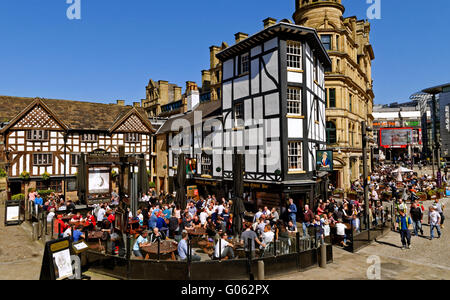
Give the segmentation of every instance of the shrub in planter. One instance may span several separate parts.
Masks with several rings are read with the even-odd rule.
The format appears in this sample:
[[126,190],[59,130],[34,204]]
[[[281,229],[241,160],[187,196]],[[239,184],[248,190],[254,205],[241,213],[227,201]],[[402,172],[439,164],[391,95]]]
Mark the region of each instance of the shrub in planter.
[[28,172],[24,171],[20,174],[20,178],[24,180],[29,180],[30,178],[30,174]]
[[427,200],[427,194],[423,192],[419,192],[415,194],[421,199],[419,200],[423,201]]
[[3,178],[7,176],[6,171],[4,169],[0,168],[0,178]]
[[23,194],[15,194],[17,195],[13,195],[11,198],[11,200],[16,201],[20,201],[25,199],[25,195]]
[[149,188],[156,188],[156,184],[153,182],[149,182]]
[[50,174],[48,172],[44,172],[42,175],[43,180],[46,181],[50,179]]

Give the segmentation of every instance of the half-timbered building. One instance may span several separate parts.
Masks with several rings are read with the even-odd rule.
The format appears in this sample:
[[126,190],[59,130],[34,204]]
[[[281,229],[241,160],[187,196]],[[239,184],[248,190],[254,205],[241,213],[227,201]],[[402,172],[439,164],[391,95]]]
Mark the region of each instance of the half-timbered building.
[[[298,205],[313,204],[315,199],[325,194],[326,186],[325,175],[316,171],[316,150],[326,150],[324,70],[330,66],[331,61],[315,30],[293,24],[287,20],[277,23],[267,24],[261,32],[241,40],[217,54],[222,66],[221,109],[220,113],[195,118],[195,111],[187,116],[178,116],[169,120],[161,129],[169,131],[169,176],[174,177],[176,173],[177,153],[184,152],[195,167],[191,170],[188,183],[198,185],[201,194],[213,193],[231,196],[233,183],[233,155],[243,152],[245,159],[245,169],[244,182],[247,203],[257,206],[268,205],[274,207],[284,207],[284,200],[291,196]],[[172,126],[175,122],[184,127],[183,132],[176,130],[179,126]]]
[[80,155],[100,150],[116,155],[119,151],[119,146],[124,146],[127,155],[144,154],[149,169],[151,169],[152,139],[153,129],[143,109],[139,107],[111,104],[107,104],[62,100],[0,96],[0,119],[3,125],[0,131],[4,143],[2,156],[6,158],[11,194],[26,193],[30,187],[39,190],[51,189],[63,193],[68,193],[68,198],[76,200],[75,184]]

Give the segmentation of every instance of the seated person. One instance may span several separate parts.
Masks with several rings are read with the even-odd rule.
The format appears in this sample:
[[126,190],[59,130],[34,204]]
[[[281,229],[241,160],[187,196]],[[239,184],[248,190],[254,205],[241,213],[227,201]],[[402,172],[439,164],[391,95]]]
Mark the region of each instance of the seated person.
[[168,223],[167,225],[166,219],[163,218],[162,215],[161,216],[157,218],[156,224],[156,228],[160,229],[158,230],[162,232],[163,232],[165,236],[168,236],[169,232]]
[[[188,237],[188,233],[185,231],[183,231],[182,235],[182,239],[178,244],[178,250],[177,248],[179,259],[180,257],[180,261],[187,261],[188,257],[188,243],[187,241]],[[191,261],[201,261],[201,257],[194,253],[194,254],[191,255]],[[191,250],[192,252],[192,247]]]
[[149,241],[150,243],[154,243],[158,241],[162,241],[166,239],[166,237],[164,233],[159,231],[158,227],[154,227],[156,228],[153,228],[153,232],[150,234]]
[[158,217],[154,214],[152,214],[150,218],[149,217],[148,226],[149,230],[155,228],[157,225],[157,221]]
[[148,232],[147,231],[143,231],[136,240],[136,241],[133,247],[133,254],[139,259],[143,260],[144,258],[144,257],[140,250],[141,250],[142,247],[149,245],[147,237],[148,236]]
[[287,231],[290,233],[297,233],[297,228],[293,222],[294,221],[290,220],[287,227]]
[[111,242],[111,249],[112,255],[119,255],[120,257],[124,257],[126,253],[125,248],[125,243],[124,243],[122,235],[120,231],[116,232],[114,232],[112,233],[110,238]]
[[85,235],[82,231],[83,227],[82,225],[77,225],[73,231],[72,238],[73,238],[73,242],[77,242],[81,240],[79,239],[85,239]]
[[216,234],[216,226],[213,222],[211,217],[208,217],[207,219],[206,228],[206,232],[210,241],[214,241],[213,240]]
[[214,259],[224,258],[227,257],[231,259],[234,259],[235,257],[233,249],[233,245],[228,242],[227,240],[228,236],[226,233],[222,233],[220,241],[217,242],[215,246]]
[[73,214],[76,210],[76,207],[71,200],[67,200],[67,202],[66,209],[69,214]]
[[192,223],[194,227],[199,228],[201,227],[201,222],[198,216],[199,215],[195,215],[192,221]]
[[194,229],[194,225],[192,224],[192,220],[189,213],[187,212],[185,212],[185,213],[182,220],[182,226],[183,230],[189,230]]
[[77,214],[73,216],[72,217],[71,222],[82,222],[83,220],[83,218],[80,212],[77,212]]

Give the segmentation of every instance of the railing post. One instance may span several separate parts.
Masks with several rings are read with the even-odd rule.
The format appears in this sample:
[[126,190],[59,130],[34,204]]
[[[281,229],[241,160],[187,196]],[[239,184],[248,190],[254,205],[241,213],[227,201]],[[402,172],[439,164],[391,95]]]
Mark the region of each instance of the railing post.
[[276,258],[277,254],[277,248],[276,243],[277,245],[277,241],[274,237],[274,244],[273,242],[274,248],[274,255]]
[[220,262],[222,258],[222,254],[221,251],[222,253],[221,248],[222,238],[220,238],[219,241],[219,260]]
[[302,252],[300,250],[300,234],[298,231],[296,234],[296,241],[297,253],[298,253]]
[[160,244],[161,242],[159,238],[157,239],[158,245],[158,261],[160,261]]

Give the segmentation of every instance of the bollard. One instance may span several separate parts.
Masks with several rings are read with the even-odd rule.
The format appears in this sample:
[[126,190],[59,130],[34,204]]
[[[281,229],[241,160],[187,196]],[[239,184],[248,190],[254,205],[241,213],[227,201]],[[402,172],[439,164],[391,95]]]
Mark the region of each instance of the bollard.
[[265,280],[264,260],[263,262],[263,260],[259,260],[257,264],[258,268],[258,280]]
[[38,239],[38,223],[34,222],[33,224],[32,222],[32,239],[33,241],[37,241]]
[[322,268],[326,268],[326,245],[327,244],[323,243],[320,248],[321,253],[320,260],[320,265],[318,265]]

